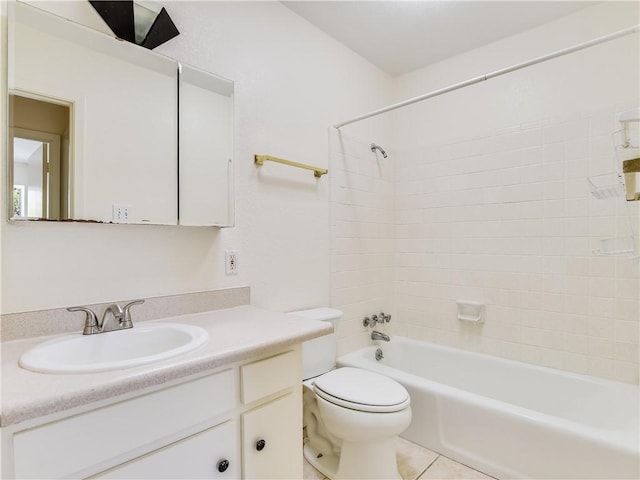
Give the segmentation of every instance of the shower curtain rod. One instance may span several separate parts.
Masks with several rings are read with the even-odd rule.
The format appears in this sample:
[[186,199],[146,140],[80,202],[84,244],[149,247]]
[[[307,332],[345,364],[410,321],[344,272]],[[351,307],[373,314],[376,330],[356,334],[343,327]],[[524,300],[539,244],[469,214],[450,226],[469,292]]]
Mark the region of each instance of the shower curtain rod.
[[580,44],[579,44],[502,69],[458,83],[415,97],[400,102],[336,124],[335,123],[334,128],[339,129],[344,126],[406,106],[475,84],[530,66],[593,46],[613,40],[631,34],[640,32],[640,25],[636,25]]

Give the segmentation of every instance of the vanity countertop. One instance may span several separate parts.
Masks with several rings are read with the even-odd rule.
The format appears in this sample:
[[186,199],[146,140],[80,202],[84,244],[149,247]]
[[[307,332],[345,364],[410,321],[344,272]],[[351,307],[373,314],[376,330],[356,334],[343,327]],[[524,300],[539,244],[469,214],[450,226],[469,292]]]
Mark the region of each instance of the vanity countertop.
[[197,325],[208,331],[209,339],[206,345],[190,353],[150,365],[99,373],[75,374],[44,374],[25,370],[18,365],[18,360],[23,352],[41,342],[54,337],[38,337],[2,343],[2,397],[0,419],[0,426],[4,427],[30,419],[88,404],[221,367],[225,365],[276,352],[294,344],[331,333],[331,323],[299,318],[291,315],[263,310],[249,305],[232,308],[179,316],[157,320]]

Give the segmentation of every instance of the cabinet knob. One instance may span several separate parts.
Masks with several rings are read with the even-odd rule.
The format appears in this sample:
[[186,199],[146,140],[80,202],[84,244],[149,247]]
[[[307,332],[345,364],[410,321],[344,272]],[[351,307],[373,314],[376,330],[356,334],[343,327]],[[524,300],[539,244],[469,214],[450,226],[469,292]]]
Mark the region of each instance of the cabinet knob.
[[256,449],[257,451],[261,451],[265,448],[266,444],[265,440],[263,439],[261,439],[257,441],[256,445]]
[[223,459],[218,462],[217,467],[218,471],[221,473],[225,472],[228,468],[229,466],[229,462],[227,459]]

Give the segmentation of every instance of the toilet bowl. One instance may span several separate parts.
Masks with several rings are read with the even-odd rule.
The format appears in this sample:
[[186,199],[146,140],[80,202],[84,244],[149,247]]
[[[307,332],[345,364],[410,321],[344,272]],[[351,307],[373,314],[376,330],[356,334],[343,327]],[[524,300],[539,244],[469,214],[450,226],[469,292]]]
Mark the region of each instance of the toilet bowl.
[[[305,370],[303,414],[306,432],[304,454],[308,462],[330,479],[400,479],[396,461],[395,437],[409,426],[411,419],[410,396],[402,385],[387,377],[370,371],[348,367],[335,369],[335,334],[303,343],[303,357],[305,366],[311,366],[315,376],[307,378],[309,370]],[[336,323],[343,313],[337,310],[325,308],[294,312],[292,314]]]

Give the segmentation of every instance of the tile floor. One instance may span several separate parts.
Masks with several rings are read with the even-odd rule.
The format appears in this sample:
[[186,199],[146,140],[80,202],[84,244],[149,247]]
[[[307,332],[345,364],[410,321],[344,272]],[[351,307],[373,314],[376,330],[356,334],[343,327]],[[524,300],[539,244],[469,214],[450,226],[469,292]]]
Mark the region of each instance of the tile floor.
[[[401,438],[397,438],[397,451],[398,467],[403,480],[490,480],[494,478],[447,458]],[[326,478],[305,461],[304,466],[304,480],[322,480]]]

